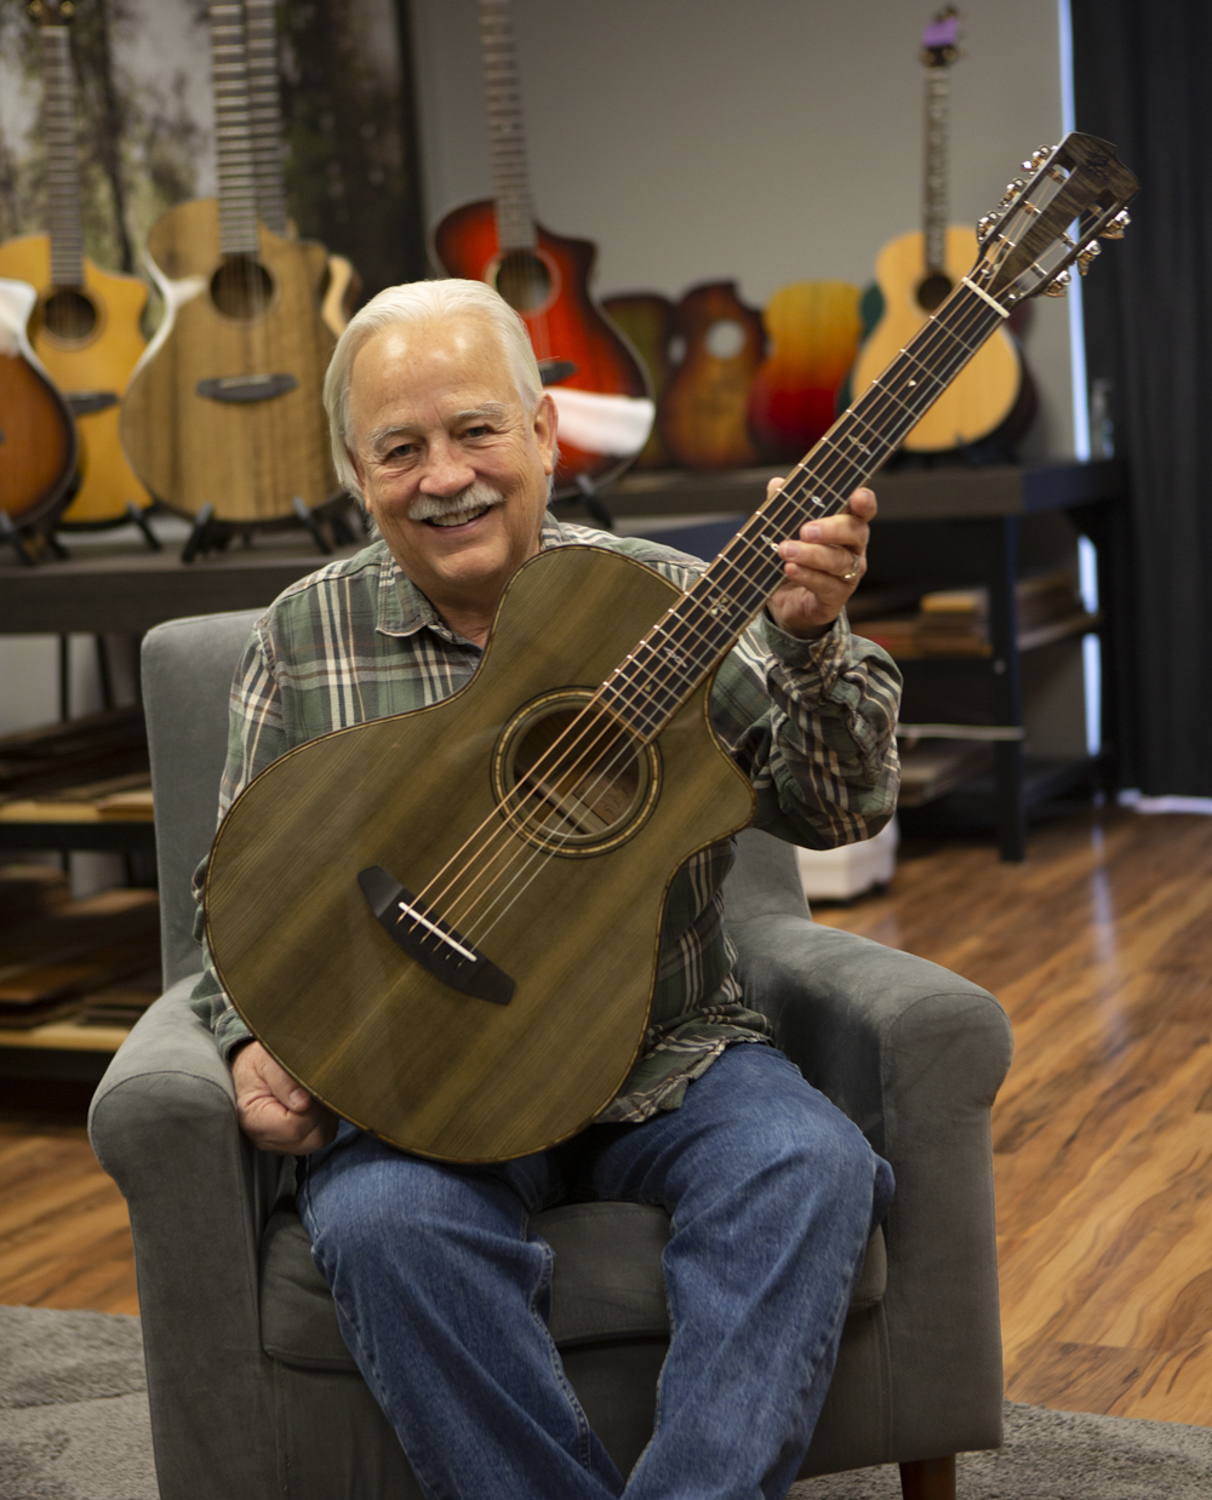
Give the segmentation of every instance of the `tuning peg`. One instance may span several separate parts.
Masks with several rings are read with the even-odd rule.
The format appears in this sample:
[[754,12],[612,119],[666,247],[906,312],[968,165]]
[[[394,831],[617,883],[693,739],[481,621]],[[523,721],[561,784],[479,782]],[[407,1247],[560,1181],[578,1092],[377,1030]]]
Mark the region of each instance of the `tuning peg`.
[[1064,297],[1067,289],[1071,282],[1071,275],[1068,269],[1062,269],[1043,290],[1044,295],[1055,297]]
[[1126,229],[1131,221],[1127,210],[1123,209],[1114,217],[1100,233],[1100,238],[1110,240],[1118,240],[1123,238]]
[[1077,255],[1077,263],[1079,271],[1082,276],[1087,274],[1092,263],[1101,252],[1101,246],[1094,240]]
[[1036,149],[1029,158],[1023,161],[1021,165],[1023,170],[1027,172],[1035,172],[1047,161],[1055,148],[1045,146]]
[[1002,215],[995,211],[984,215],[979,219],[976,226],[978,242],[983,245],[992,234],[1001,220]]
[[1013,203],[1025,185],[1023,179],[1017,178],[1008,183],[1000,206],[1008,206]]

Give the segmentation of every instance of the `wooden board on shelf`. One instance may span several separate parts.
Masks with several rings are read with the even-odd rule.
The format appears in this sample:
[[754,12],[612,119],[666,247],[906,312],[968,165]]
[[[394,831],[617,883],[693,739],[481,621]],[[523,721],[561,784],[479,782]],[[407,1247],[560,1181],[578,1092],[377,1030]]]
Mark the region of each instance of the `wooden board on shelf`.
[[152,791],[146,772],[137,772],[129,775],[109,778],[81,785],[66,787],[29,797],[16,797],[0,803],[0,822],[29,823],[83,823],[100,821],[153,822]]

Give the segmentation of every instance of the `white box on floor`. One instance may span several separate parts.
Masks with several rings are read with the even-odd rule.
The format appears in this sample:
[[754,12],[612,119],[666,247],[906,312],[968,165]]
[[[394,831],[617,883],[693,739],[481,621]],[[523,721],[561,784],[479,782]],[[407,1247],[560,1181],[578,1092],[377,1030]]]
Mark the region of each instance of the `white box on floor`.
[[872,839],[830,850],[821,851],[797,848],[797,862],[806,899],[848,900],[876,886],[888,884],[894,875],[899,834],[895,816],[884,829]]

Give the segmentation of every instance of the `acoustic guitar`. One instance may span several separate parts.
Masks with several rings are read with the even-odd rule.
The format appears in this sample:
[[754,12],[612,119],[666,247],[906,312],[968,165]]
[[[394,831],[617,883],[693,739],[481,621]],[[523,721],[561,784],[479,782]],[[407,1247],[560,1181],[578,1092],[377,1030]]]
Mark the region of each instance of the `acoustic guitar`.
[[148,237],[149,268],[165,300],[165,317],[132,378],[122,410],[121,437],[133,467],[158,499],[189,518],[212,505],[214,521],[246,526],[289,519],[296,515],[296,497],[312,511],[338,495],[321,398],[322,381],[336,339],[320,315],[320,295],[328,273],[324,247],[275,233],[259,221],[242,5],[218,2],[210,7],[219,197],[180,204],[159,217]]
[[[925,180],[923,230],[904,235],[886,245],[877,259],[876,278],[883,302],[881,315],[859,353],[853,373],[852,389],[861,391],[925,322],[965,273],[977,250],[976,234],[966,226],[947,226],[947,173],[949,113],[949,69],[959,57],[959,17],[952,6],[940,11],[924,29],[920,50],[926,81]],[[1019,405],[1025,382],[1016,340],[1002,327],[952,386],[905,438],[902,447],[910,453],[930,453],[963,448],[999,434],[1009,423],[1017,430],[1005,436],[1015,437],[1031,414],[1032,404]]]
[[69,498],[77,467],[78,437],[73,415],[32,348],[27,331],[38,299],[35,290],[24,281],[0,278],[0,543],[12,533],[43,531],[50,527]]
[[126,522],[130,505],[145,511],[153,499],[130,467],[119,441],[119,402],[146,343],[139,325],[149,292],[139,278],[103,271],[84,255],[68,17],[72,9],[61,0],[37,0],[34,9],[40,24],[49,233],[19,237],[0,245],[0,276],[29,283],[38,295],[29,326],[31,346],[75,415],[79,442],[79,484],[57,524],[84,528]]
[[[297,238],[287,210],[283,153],[283,131],[275,0],[244,0],[250,127],[259,218],[275,235]],[[362,280],[348,258],[327,253],[327,276],[321,291],[321,316],[336,338],[343,331],[353,313],[362,288]]]
[[[629,342],[643,364],[657,409],[679,361],[676,305],[668,298],[657,292],[618,293],[602,299],[602,310]],[[670,467],[673,461],[662,440],[658,420],[633,464],[636,471],[657,470]]]
[[560,459],[555,475],[557,498],[575,494],[579,476],[601,486],[621,473],[645,445],[655,413],[644,370],[633,350],[595,304],[588,289],[597,250],[592,242],[556,236],[536,222],[529,183],[515,52],[507,0],[480,0],[480,19],[486,83],[494,198],[467,204],[445,215],[434,232],[434,256],[450,276],[484,281],[495,287],[526,324],[544,379],[558,410]]
[[858,287],[842,281],[795,282],[774,292],[762,314],[771,348],[755,375],[748,394],[747,421],[760,461],[773,463],[792,460],[826,433],[835,418],[838,392],[856,360],[861,326]]
[[685,353],[662,395],[658,417],[660,436],[675,462],[690,469],[709,470],[740,468],[755,465],[758,456],[747,426],[747,406],[751,385],[764,355],[766,340],[760,311],[743,303],[733,281],[700,284],[686,292],[677,306],[677,329],[685,344]]
[[626,556],[589,547],[552,548],[522,566],[504,593],[482,663],[469,685],[432,707],[335,731],[291,750],[260,774],[231,806],[212,847],[205,889],[206,929],[217,972],[235,1006],[270,1052],[317,1097],[363,1128],[411,1152],[454,1162],[506,1159],[544,1148],[584,1128],[623,1084],[645,1035],[667,890],[692,853],[739,830],[753,815],[752,789],[710,730],[709,701],[716,668],[783,577],[775,546],[810,518],[840,512],[1016,305],[1090,260],[1099,233],[1119,238],[1136,181],[1104,140],[1074,133],[1036,159],[1031,176],[990,225],[977,261],[916,335],[685,593]]

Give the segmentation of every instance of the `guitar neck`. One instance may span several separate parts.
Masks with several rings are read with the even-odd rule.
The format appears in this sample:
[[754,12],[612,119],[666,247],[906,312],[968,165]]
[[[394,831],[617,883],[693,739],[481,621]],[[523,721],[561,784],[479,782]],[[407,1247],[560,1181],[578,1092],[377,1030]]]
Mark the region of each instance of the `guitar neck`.
[[948,213],[949,72],[946,66],[926,68],[926,81],[923,232],[924,236],[926,275],[941,272],[945,266],[945,235]]
[[258,249],[256,177],[250,118],[248,73],[242,4],[227,1],[210,5],[212,72],[215,106],[217,166],[220,216],[220,251],[225,255],[256,255]]
[[480,0],[480,20],[486,87],[490,153],[496,211],[498,247],[502,254],[512,250],[536,248],[537,240],[527,166],[519,81],[508,0]]
[[49,224],[51,247],[51,280],[54,287],[82,287],[84,279],[83,244],[78,156],[74,120],[72,73],[68,31],[63,25],[40,26],[40,45],[45,107]]
[[284,174],[277,42],[274,0],[244,0],[250,124],[258,209],[260,217],[271,231],[283,236],[288,232]]
[[843,511],[852,492],[874,475],[949,382],[1001,322],[1004,314],[991,299],[962,281],[883,373],[794,469],[783,488],[757,511],[685,595],[657,624],[599,689],[598,701],[646,744],[656,738],[685,701],[731,649],[750,620],[762,608],[783,577],[783,563],[775,549],[809,521]]

